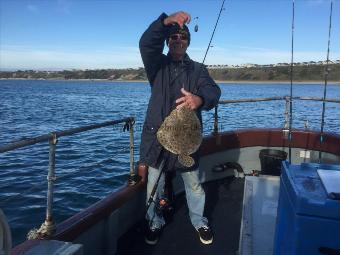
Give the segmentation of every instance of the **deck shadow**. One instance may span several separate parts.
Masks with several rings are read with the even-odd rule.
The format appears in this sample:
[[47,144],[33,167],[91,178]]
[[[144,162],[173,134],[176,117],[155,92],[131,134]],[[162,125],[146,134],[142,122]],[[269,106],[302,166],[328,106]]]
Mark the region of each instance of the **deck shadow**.
[[229,178],[210,182],[202,185],[206,192],[206,204],[205,213],[209,220],[214,234],[214,242],[210,245],[205,245],[201,244],[197,233],[190,221],[184,193],[176,197],[175,212],[173,219],[165,228],[157,245],[153,246],[145,244],[143,234],[145,223],[144,219],[139,222],[124,235],[119,239],[117,253],[119,255],[137,254],[154,255],[192,255],[190,254],[205,255],[211,254],[218,255],[232,255],[237,254],[239,238],[242,209],[244,179]]

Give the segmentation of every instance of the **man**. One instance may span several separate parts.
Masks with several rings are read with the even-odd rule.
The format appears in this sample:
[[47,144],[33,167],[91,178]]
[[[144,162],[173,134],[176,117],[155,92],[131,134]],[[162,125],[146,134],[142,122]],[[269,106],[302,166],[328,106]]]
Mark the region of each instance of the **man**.
[[[205,201],[205,194],[199,181],[198,172],[198,153],[194,153],[195,165],[189,168],[184,167],[178,163],[177,156],[162,148],[157,139],[156,134],[159,127],[173,109],[186,106],[194,110],[202,124],[201,110],[210,110],[217,104],[221,93],[219,88],[209,75],[208,71],[202,64],[192,61],[186,53],[187,48],[190,43],[190,32],[185,24],[190,22],[191,17],[188,13],[180,11],[168,16],[164,13],[148,27],[140,39],[140,52],[151,87],[151,95],[143,128],[140,150],[140,161],[148,166],[147,200],[149,199],[151,192],[162,169],[167,172],[176,170],[180,172],[184,182],[189,213],[192,224],[197,231],[203,244],[212,244],[213,236],[207,218],[203,216]],[[150,225],[145,236],[145,241],[149,244],[156,244],[162,228],[165,224],[163,216],[155,210],[155,203],[151,203],[146,217]],[[164,174],[162,174],[155,195],[155,201],[162,196],[164,189]],[[165,40],[170,50],[166,56],[163,52]]]

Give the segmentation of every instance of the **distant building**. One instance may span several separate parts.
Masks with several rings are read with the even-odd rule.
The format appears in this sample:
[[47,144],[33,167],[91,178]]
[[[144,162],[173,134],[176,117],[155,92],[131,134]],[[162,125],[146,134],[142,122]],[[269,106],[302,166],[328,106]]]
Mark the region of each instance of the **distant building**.
[[[259,68],[268,67],[286,67],[291,65],[291,63],[282,63],[270,64],[258,65],[260,64],[244,63],[246,64],[234,65],[226,65],[228,64],[223,65],[219,64],[213,65],[207,65],[205,66],[209,69],[223,69],[230,68],[228,69],[246,68],[261,67]],[[316,61],[302,62],[296,62],[292,64],[295,66],[302,66],[319,65],[323,65],[327,64],[327,61],[325,59],[324,61],[320,61],[314,62]],[[335,60],[333,61],[329,60],[329,64],[340,64],[340,60]]]

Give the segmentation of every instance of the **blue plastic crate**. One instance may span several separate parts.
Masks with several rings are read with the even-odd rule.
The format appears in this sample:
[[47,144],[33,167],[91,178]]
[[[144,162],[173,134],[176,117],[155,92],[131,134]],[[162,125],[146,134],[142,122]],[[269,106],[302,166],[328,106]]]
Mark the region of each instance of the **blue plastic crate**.
[[340,171],[340,165],[331,165],[308,163],[304,163],[300,165],[291,165],[287,162],[283,162],[281,176],[277,219],[275,235],[274,250],[274,255],[309,255],[340,254],[340,200],[329,199],[321,181],[317,173],[317,169],[327,169],[336,171]]

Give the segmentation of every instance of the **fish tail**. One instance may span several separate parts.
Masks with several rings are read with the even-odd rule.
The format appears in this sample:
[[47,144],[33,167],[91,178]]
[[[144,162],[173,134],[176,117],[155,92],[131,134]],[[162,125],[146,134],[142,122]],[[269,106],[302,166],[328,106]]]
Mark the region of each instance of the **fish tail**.
[[195,162],[193,158],[188,155],[179,155],[178,158],[179,163],[186,167],[190,167],[194,165]]

